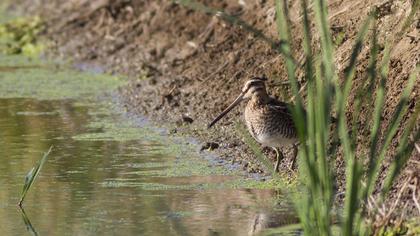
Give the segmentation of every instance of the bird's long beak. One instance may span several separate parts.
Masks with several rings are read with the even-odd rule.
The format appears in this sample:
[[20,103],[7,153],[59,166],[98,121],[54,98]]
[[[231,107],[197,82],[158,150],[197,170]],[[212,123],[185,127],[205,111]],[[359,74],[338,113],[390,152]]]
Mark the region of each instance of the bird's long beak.
[[210,128],[216,123],[229,112],[237,105],[242,101],[245,94],[246,93],[241,92],[241,93],[226,109],[211,122],[208,126],[208,128]]

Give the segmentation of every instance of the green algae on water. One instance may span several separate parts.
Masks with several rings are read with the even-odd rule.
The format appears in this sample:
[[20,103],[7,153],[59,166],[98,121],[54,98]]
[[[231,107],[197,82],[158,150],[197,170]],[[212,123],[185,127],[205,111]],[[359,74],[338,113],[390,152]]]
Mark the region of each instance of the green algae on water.
[[17,112],[16,115],[21,116],[50,116],[59,115],[59,112],[58,111],[48,112],[36,112],[27,111],[23,112]]
[[[56,65],[50,64],[46,64],[39,60],[25,58],[24,56],[6,56],[0,54],[0,84],[0,98],[34,98],[40,100],[77,99],[78,98],[93,98],[106,92],[114,90],[119,86],[123,85],[125,81],[115,76],[76,71],[65,68],[56,68]],[[13,70],[7,70],[8,68]]]
[[120,123],[115,123],[111,120],[102,120],[98,119],[98,121],[94,121],[86,125],[86,127],[95,130],[100,129],[102,132],[92,132],[80,134],[73,137],[73,139],[81,141],[118,141],[120,142],[144,139],[155,139],[150,135],[151,133],[145,128],[141,130],[128,124]]
[[[165,158],[164,162],[158,162],[124,163],[117,165],[121,168],[128,167],[132,170],[123,173],[119,178],[109,179],[101,183],[102,186],[108,188],[138,188],[146,190],[175,190],[248,189],[269,189],[296,188],[296,181],[284,182],[284,178],[276,178],[263,181],[253,178],[244,178],[243,174],[239,170],[226,168],[223,164],[214,163],[202,157],[194,145],[186,145],[186,138],[162,135],[158,130],[148,127],[140,127],[129,120],[125,122],[116,122],[112,119],[113,115],[107,112],[112,110],[108,104],[95,104],[95,110],[99,111],[89,113],[92,117],[92,121],[84,126],[89,129],[84,133],[73,136],[73,139],[82,142],[99,142],[108,141],[138,143],[138,156],[133,153],[127,154],[121,153],[120,156],[124,156],[128,155],[135,160],[146,158],[141,153],[145,152],[139,147],[155,147],[147,150],[148,157],[153,156]],[[165,183],[144,183],[137,180],[145,177],[149,177],[163,179],[167,179]],[[182,179],[183,177],[194,178],[193,183],[185,184]],[[135,151],[135,146],[131,146],[130,150]],[[102,117],[106,114],[107,118]]]
[[28,56],[35,57],[39,55],[44,49],[44,45],[38,41],[38,37],[39,33],[43,30],[43,24],[40,17],[27,17],[23,18],[21,17],[0,24],[0,52],[7,55],[22,54]]
[[105,181],[101,183],[101,186],[107,188],[138,188],[149,191],[158,191],[181,190],[215,190],[238,189],[273,189],[274,182],[269,181],[267,183],[256,180],[252,178],[242,179],[241,180],[239,176],[231,180],[228,180],[215,183],[204,182],[200,183],[180,184],[173,184],[151,183],[146,183],[138,181],[131,179],[114,179]]
[[[100,142],[105,141],[128,142],[141,142],[141,146],[154,146],[155,148],[147,150],[148,155],[165,156],[167,157],[165,168],[150,170],[145,170],[133,171],[125,174],[143,176],[166,177],[195,176],[228,175],[238,174],[237,171],[228,170],[222,166],[213,165],[199,155],[193,145],[187,145],[177,137],[168,137],[149,127],[139,127],[129,121],[125,122],[115,122],[113,119],[101,117],[106,110],[99,105],[95,106],[103,112],[91,113],[94,118],[91,123],[86,124],[88,132],[73,136],[73,139],[82,142]],[[144,163],[142,167],[151,166]],[[156,165],[159,167],[155,162],[150,165]]]

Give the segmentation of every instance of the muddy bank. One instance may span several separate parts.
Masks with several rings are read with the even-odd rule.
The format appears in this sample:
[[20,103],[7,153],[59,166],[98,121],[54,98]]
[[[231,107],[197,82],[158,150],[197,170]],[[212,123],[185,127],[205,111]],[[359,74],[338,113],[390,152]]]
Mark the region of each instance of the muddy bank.
[[[167,1],[122,0],[68,1],[57,0],[32,2],[22,0],[25,11],[41,14],[47,25],[44,36],[52,42],[53,55],[103,66],[112,72],[127,75],[132,79],[130,84],[119,89],[121,103],[130,114],[145,115],[158,123],[167,125],[173,132],[195,136],[206,142],[215,143],[220,157],[242,165],[247,172],[259,172],[263,171],[234,129],[234,122],[242,118],[241,109],[237,109],[212,130],[206,130],[207,123],[231,101],[239,92],[243,83],[252,76],[263,74],[270,78],[269,87],[270,93],[287,102],[291,98],[287,80],[283,59],[272,49],[270,44],[250,32],[246,27],[232,24],[216,16],[198,11]],[[390,41],[394,44],[387,83],[387,97],[383,114],[383,129],[387,125],[409,76],[419,62],[419,36],[420,22],[417,12],[414,23],[410,24],[401,36],[395,36],[403,27],[404,20],[413,8],[412,1],[397,1],[361,0],[343,1],[329,1],[330,23],[336,45],[336,59],[339,71],[343,71],[349,59],[356,35],[368,13],[375,7],[379,9],[378,29],[380,48],[384,48],[386,42]],[[200,1],[211,8],[222,9],[228,14],[239,17],[273,41],[277,38],[274,3],[270,1]],[[291,2],[289,13],[293,27],[294,49],[298,55],[302,55],[299,1]],[[399,189],[410,173],[420,174],[420,155],[414,152],[395,189]],[[361,85],[369,60],[367,53],[370,47],[365,47],[360,57],[354,82],[355,88]],[[413,112],[415,104],[420,98],[420,84],[417,80],[410,98],[409,114]],[[344,184],[343,160],[337,160],[338,177],[343,175],[340,190]],[[291,174],[287,168],[290,157],[281,163],[282,172]],[[361,109],[361,125],[369,122],[366,118],[367,109]],[[397,146],[397,139],[402,133],[401,127],[389,153],[389,158]],[[296,72],[303,86],[305,81],[301,68]],[[349,116],[354,102],[349,100]],[[269,150],[264,151],[274,159],[274,154]],[[406,192],[407,201],[412,193]],[[400,127],[408,120],[406,116]],[[412,206],[408,211],[414,213]]]

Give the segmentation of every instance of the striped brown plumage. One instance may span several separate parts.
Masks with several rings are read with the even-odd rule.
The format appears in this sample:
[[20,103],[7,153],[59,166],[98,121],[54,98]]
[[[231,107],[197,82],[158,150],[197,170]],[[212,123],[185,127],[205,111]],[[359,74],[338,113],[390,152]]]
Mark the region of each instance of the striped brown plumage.
[[279,163],[283,156],[282,152],[279,151],[279,148],[289,145],[293,145],[295,152],[292,167],[297,153],[296,144],[298,141],[296,129],[287,103],[276,100],[268,95],[265,86],[266,78],[257,78],[249,79],[245,84],[240,95],[236,98],[234,102],[230,105],[217,117],[210,123],[209,127],[213,126],[213,125],[243,100],[248,100],[244,114],[247,127],[253,138],[264,146],[272,147],[276,151],[277,157],[275,168],[276,172],[278,169]]

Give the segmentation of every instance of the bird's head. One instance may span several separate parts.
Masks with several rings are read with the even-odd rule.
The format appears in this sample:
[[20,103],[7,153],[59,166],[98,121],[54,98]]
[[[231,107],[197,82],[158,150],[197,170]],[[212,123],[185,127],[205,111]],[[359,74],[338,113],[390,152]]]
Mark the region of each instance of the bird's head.
[[263,93],[266,94],[265,80],[266,82],[267,80],[268,79],[265,76],[261,77],[254,77],[246,82],[243,87],[240,94],[238,96],[228,107],[211,122],[208,126],[210,128],[224,116],[229,112],[243,100],[247,100],[251,98],[259,93]]
[[265,93],[266,91],[265,83],[267,80],[267,78],[265,77],[255,77],[253,78],[248,80],[244,85],[242,89],[241,95],[243,100],[252,98],[252,96],[257,94],[260,93]]

